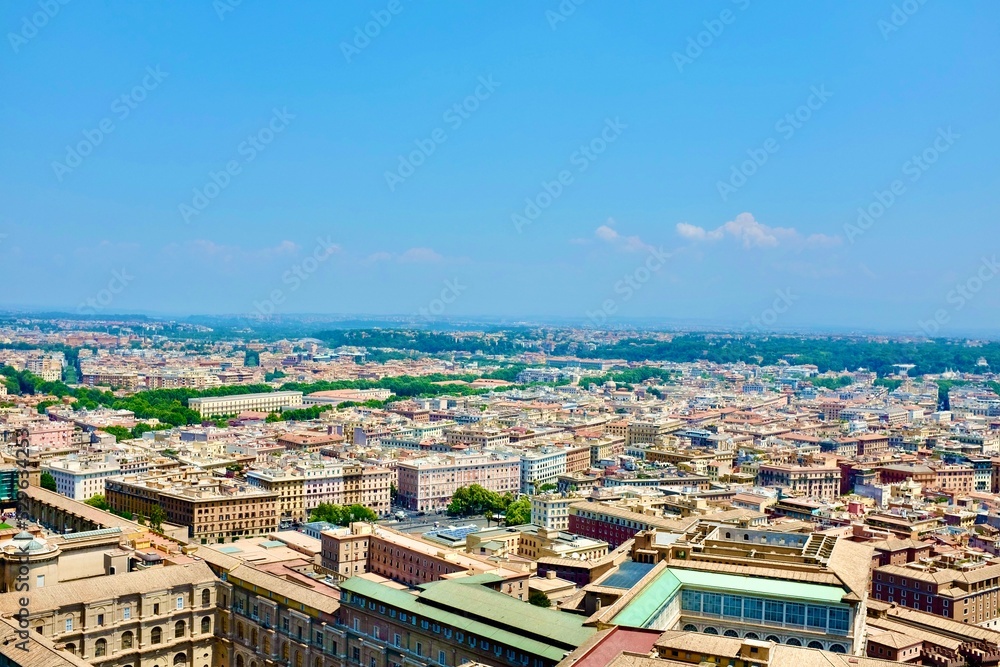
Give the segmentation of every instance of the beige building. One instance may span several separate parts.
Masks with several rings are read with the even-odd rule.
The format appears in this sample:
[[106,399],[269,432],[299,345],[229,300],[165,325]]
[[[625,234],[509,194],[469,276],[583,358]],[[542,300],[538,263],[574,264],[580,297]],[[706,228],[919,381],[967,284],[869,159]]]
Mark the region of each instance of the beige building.
[[232,415],[247,411],[273,412],[288,407],[302,406],[303,400],[303,392],[291,391],[281,391],[252,394],[244,394],[225,396],[190,398],[187,406],[204,417],[212,417],[226,415]]
[[184,471],[179,473],[163,475],[129,476],[106,480],[106,499],[113,509],[149,517],[154,507],[161,507],[165,513],[167,522],[188,527],[188,537],[194,542],[209,543],[235,541],[242,537],[266,536],[278,528],[278,494],[227,479],[214,477],[203,471]]
[[[93,578],[36,589],[31,592],[26,619],[31,632],[51,641],[67,653],[102,667],[134,667],[160,665],[164,667],[216,667],[215,625],[217,589],[223,586],[204,562],[197,562],[181,566],[157,567],[142,571]],[[0,596],[0,612],[5,616],[19,613],[22,607],[19,599],[22,594],[14,592]]]

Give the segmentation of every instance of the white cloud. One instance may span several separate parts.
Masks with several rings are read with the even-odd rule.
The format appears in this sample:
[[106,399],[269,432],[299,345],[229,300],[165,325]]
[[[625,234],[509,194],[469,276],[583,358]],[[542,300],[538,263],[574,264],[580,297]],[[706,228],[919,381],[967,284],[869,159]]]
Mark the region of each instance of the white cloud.
[[403,262],[436,262],[440,261],[444,258],[432,249],[424,247],[415,247],[407,250],[400,256],[399,260]]
[[772,227],[756,221],[752,214],[745,212],[740,214],[733,220],[711,230],[685,222],[676,224],[676,231],[683,238],[698,242],[708,241],[712,242],[731,237],[740,241],[745,248],[772,248],[781,245],[792,245],[800,247],[816,247],[838,245],[841,241],[840,237],[821,234],[815,234],[804,236],[794,228]]
[[599,226],[594,233],[597,239],[627,252],[648,251],[653,247],[642,241],[638,235],[626,236],[621,235],[614,227],[616,223],[615,219],[609,218],[607,224]]

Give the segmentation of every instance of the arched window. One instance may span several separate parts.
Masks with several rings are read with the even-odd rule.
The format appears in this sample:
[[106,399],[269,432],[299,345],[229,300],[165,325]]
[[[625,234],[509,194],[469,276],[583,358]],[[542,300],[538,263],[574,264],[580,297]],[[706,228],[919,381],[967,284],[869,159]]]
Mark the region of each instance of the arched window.
[[724,632],[724,636],[731,637],[739,637],[738,633],[734,630],[730,629],[728,629]]
[[281,648],[281,655],[283,660],[288,661],[289,657],[289,647],[287,642],[283,642]]
[[252,644],[256,647],[258,642],[258,634],[256,628],[251,628],[250,638]]
[[244,627],[242,623],[238,622],[236,626],[236,630],[237,638],[241,640],[245,639],[244,631]]
[[263,639],[263,651],[266,655],[271,653],[271,641],[269,637],[265,635]]
[[786,642],[787,645],[796,646],[801,646],[801,641],[795,638],[789,638]]
[[151,631],[150,640],[151,644],[159,644],[162,640],[162,629],[159,627],[154,627]]
[[176,638],[180,638],[185,636],[186,630],[186,626],[185,621],[181,620],[175,623],[174,636]]
[[202,591],[201,598],[203,606],[209,606],[211,599],[211,595],[210,590],[206,588]]
[[709,626],[705,628],[703,632],[706,634],[714,635],[718,635],[719,634],[717,629]]
[[755,633],[751,632],[747,632],[744,638],[749,639],[758,640],[759,636]]
[[845,647],[840,644],[830,644],[829,650],[834,653],[844,654],[847,652]]
[[65,646],[65,650],[71,654],[75,654],[76,648],[75,644],[71,642],[72,643],[67,643]]
[[769,635],[764,639],[767,641],[778,643],[780,643],[780,641],[778,637],[773,635]]
[[133,633],[131,631],[127,631],[122,634],[121,639],[121,645],[123,649],[129,649],[133,647],[134,637]]
[[243,656],[238,654],[236,658],[236,667],[244,667],[245,663],[243,657]]
[[107,655],[107,643],[105,639],[101,638],[95,641],[94,653],[95,657],[101,657]]
[[211,622],[210,617],[207,616],[202,618],[201,623],[201,631],[203,634],[207,634],[211,632]]
[[186,653],[181,652],[176,654],[173,659],[173,665],[176,667],[188,664],[187,663],[187,657]]
[[687,624],[683,627],[683,631],[688,632],[697,632],[697,627],[691,624]]

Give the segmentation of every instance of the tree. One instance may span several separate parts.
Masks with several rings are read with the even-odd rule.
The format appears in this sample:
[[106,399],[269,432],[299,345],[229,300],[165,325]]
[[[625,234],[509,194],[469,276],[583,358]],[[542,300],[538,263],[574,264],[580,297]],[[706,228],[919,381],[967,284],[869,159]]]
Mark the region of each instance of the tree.
[[40,483],[41,487],[50,491],[57,492],[57,485],[55,479],[47,470],[41,474]]
[[149,520],[149,525],[152,530],[156,532],[161,532],[163,521],[167,518],[164,511],[158,504],[151,509]]
[[89,505],[102,510],[110,511],[111,507],[103,494],[97,494],[86,500],[84,502]]
[[538,607],[547,608],[551,607],[551,601],[545,593],[541,591],[536,590],[530,592],[528,602],[533,605]]
[[558,489],[557,484],[551,483],[542,484],[539,488],[539,492],[544,493],[548,491],[552,491]]
[[106,426],[99,429],[105,432],[112,435],[116,438],[116,441],[120,441],[130,439],[133,437],[132,432],[127,428],[119,426]]
[[369,522],[377,521],[378,517],[371,509],[359,504],[353,504],[348,506],[326,503],[322,503],[310,513],[310,521],[325,521],[329,523],[344,526],[356,521]]
[[511,503],[507,508],[505,522],[507,526],[512,526],[528,524],[531,520],[531,504],[529,498],[525,497]]

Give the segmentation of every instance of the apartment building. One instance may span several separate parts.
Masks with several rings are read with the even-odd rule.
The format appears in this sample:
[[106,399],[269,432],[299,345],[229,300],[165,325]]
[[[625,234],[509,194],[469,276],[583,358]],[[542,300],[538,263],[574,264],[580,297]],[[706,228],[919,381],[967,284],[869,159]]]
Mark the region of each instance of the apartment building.
[[531,523],[549,529],[563,531],[569,531],[569,507],[571,503],[579,502],[578,498],[566,496],[559,494],[534,495],[531,500]]
[[340,580],[369,573],[411,586],[456,576],[492,573],[497,577],[491,586],[498,591],[519,599],[527,600],[529,571],[527,567],[502,566],[493,561],[473,555],[448,549],[415,536],[356,521],[350,527],[321,532],[321,566],[336,574]]
[[759,486],[768,487],[779,487],[794,495],[831,500],[835,499],[840,494],[841,472],[840,467],[835,465],[823,465],[809,466],[774,464],[760,464],[757,481]]
[[[21,613],[21,607],[27,607],[25,622],[32,632],[62,647],[65,652],[102,667],[162,666],[213,667],[218,664],[215,630],[218,590],[224,587],[205,563],[194,562],[184,565],[155,567],[142,571],[90,578],[34,589],[30,595],[30,604],[24,605],[19,599],[24,595],[16,592],[0,595],[0,612],[5,616]],[[39,666],[59,663],[37,662]]]
[[529,524],[524,526],[504,527],[469,534],[466,538],[466,552],[493,558],[506,558],[516,556],[536,561],[541,558],[562,558],[580,560],[590,560],[602,558],[608,554],[608,544],[604,541]]
[[75,429],[74,424],[60,421],[33,421],[27,425],[29,447],[41,449],[64,449],[72,447]]
[[1000,628],[1000,564],[987,565],[966,571],[953,569],[922,566],[889,564],[875,569],[872,579],[871,594],[874,599],[922,611],[962,622],[990,628]]
[[451,429],[444,434],[448,445],[460,444],[473,445],[481,449],[491,449],[505,447],[510,444],[510,437],[508,433],[494,428],[486,428],[475,425]]
[[516,456],[472,453],[455,455],[439,455],[399,462],[397,466],[398,501],[410,510],[431,511],[447,508],[456,489],[476,483],[494,492],[518,494],[521,484],[521,459]]
[[683,428],[685,423],[678,419],[666,419],[662,420],[633,420],[627,424],[625,446],[631,446],[639,443],[662,444],[665,437]]
[[554,484],[559,476],[567,472],[566,465],[567,453],[564,448],[544,447],[536,450],[530,450],[521,455],[520,488],[521,493],[531,495],[539,492],[539,487],[549,483]]
[[136,474],[146,472],[145,459],[141,459],[138,465],[131,465],[125,470],[114,457],[109,456],[101,459],[51,459],[42,464],[42,470],[48,472],[55,480],[57,492],[75,500],[84,501],[96,495],[105,493],[105,480],[128,473]]
[[303,405],[303,393],[296,391],[280,391],[272,392],[223,396],[190,398],[188,402],[188,407],[197,412],[203,417],[216,417],[226,415],[234,415],[246,411],[273,412],[280,411],[285,408],[292,408]]
[[106,499],[113,509],[149,517],[154,507],[162,507],[168,523],[188,527],[188,538],[203,544],[235,541],[243,537],[267,536],[278,528],[278,494],[225,478],[215,478],[204,472],[181,471],[177,473],[123,477],[106,479]]

